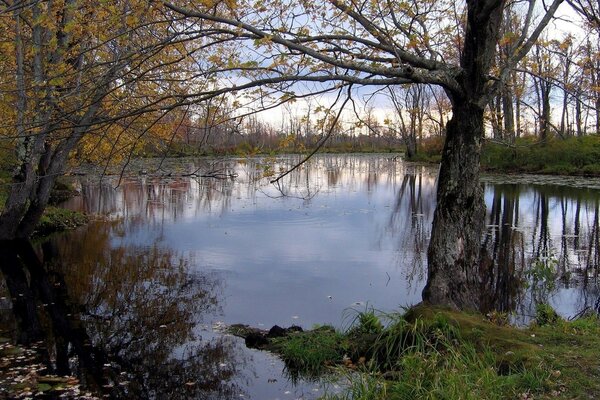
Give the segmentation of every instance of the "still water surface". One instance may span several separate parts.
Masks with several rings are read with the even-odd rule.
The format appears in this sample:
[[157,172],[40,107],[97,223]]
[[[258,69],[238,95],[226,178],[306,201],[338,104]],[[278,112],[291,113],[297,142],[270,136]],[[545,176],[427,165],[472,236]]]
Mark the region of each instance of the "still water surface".
[[[161,177],[150,162],[132,166],[119,183],[119,176],[85,176],[78,180],[82,195],[69,201],[66,206],[102,217],[77,231],[55,236],[43,246],[44,257],[52,273],[60,276],[77,315],[93,343],[120,361],[130,381],[125,395],[162,398],[236,398],[271,399],[318,398],[325,386],[300,380],[295,386],[287,379],[282,363],[270,354],[246,349],[242,340],[222,334],[222,325],[240,323],[261,327],[300,325],[305,328],[325,322],[344,329],[354,315],[352,311],[371,307],[388,312],[419,303],[426,276],[426,252],[434,206],[437,167],[405,163],[387,155],[318,156],[278,184],[270,184],[268,176],[290,166],[297,158],[163,161]],[[590,179],[488,176],[484,178],[488,228],[482,242],[489,261],[481,272],[482,290],[489,294],[489,307],[512,313],[516,323],[529,321],[536,302],[548,301],[567,317],[596,304],[599,294],[597,284],[600,239],[599,224],[600,182]],[[194,172],[217,174],[221,179],[182,175]],[[151,173],[140,175],[142,169]]]

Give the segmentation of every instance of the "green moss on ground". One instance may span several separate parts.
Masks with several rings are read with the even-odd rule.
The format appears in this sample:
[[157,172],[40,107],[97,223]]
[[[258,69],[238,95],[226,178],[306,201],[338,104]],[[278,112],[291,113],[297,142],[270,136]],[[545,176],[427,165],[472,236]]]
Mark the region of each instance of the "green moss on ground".
[[89,220],[88,216],[80,212],[73,211],[66,209],[49,206],[45,209],[44,213],[35,229],[33,236],[38,237],[47,236],[53,233],[74,229],[87,223]]
[[292,376],[312,377],[334,371],[348,378],[348,389],[344,393],[325,397],[331,399],[514,399],[552,398],[565,399],[591,398],[600,391],[600,322],[594,314],[571,322],[556,318],[548,318],[548,309],[538,310],[540,322],[526,328],[510,327],[494,314],[486,316],[431,307],[420,306],[411,309],[405,314],[376,315],[372,312],[360,313],[352,327],[345,332],[337,332],[329,327],[294,333],[275,339],[268,349],[280,354]]

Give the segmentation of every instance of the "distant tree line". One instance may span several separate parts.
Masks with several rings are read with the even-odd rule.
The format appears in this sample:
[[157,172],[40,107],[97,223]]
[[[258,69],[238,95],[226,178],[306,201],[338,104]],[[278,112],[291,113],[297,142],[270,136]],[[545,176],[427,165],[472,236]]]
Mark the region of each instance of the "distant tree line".
[[[514,143],[517,138],[528,136],[537,137],[542,142],[554,137],[559,138],[600,134],[600,26],[596,17],[599,6],[590,1],[588,5],[582,0],[579,6],[583,32],[570,32],[558,37],[546,34],[537,41],[529,55],[523,58],[509,74],[501,89],[489,101],[486,107],[486,132],[488,138],[498,142]],[[261,116],[253,114],[241,116],[231,95],[224,95],[211,101],[197,105],[194,112],[189,112],[174,141],[175,146],[183,144],[198,149],[232,152],[236,150],[252,152],[281,150],[300,151],[313,146],[326,129],[332,110],[309,99],[297,108],[288,104]],[[328,143],[328,147],[356,151],[405,149],[409,158],[415,156],[423,139],[433,136],[444,136],[446,123],[451,116],[451,104],[443,89],[429,84],[417,85],[391,85],[381,92],[376,105],[374,100],[363,102],[338,123]],[[523,23],[523,16],[507,6],[495,62],[502,66],[507,49],[516,38],[514,34]]]

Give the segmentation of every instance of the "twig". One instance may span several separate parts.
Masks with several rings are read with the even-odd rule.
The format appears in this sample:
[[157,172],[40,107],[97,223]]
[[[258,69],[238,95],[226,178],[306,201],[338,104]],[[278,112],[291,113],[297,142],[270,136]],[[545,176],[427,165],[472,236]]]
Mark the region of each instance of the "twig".
[[[271,184],[277,183],[286,176],[294,171],[310,159],[313,155],[317,153],[331,136],[338,122],[342,112],[345,106],[351,98],[351,93],[352,85],[348,85],[348,95],[342,104],[329,130],[325,136],[321,139],[313,151],[302,160],[290,169],[276,178],[270,181]],[[338,101],[341,94],[341,91],[336,99],[336,103]]]

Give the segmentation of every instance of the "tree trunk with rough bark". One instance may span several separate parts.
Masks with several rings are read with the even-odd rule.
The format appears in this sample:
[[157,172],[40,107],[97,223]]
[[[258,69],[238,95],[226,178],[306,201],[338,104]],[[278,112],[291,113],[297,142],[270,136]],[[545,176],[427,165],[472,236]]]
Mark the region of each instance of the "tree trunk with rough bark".
[[406,150],[406,155],[409,160],[414,158],[416,156],[417,152],[417,146],[416,137],[413,133],[409,133],[405,138]]
[[550,135],[550,119],[551,115],[550,102],[550,95],[552,86],[549,82],[543,81],[540,82],[541,94],[542,110],[539,121],[540,127],[540,140],[545,142],[549,139]]
[[483,191],[479,181],[480,151],[484,129],[483,109],[467,100],[453,106],[453,116],[447,127],[447,136],[438,180],[437,203],[428,253],[428,279],[423,294],[424,301],[435,304],[442,304],[461,309],[478,309],[480,297],[479,288],[479,262],[480,246],[485,214],[485,205],[483,199]]
[[489,101],[488,83],[490,70],[496,53],[496,45],[505,1],[467,1],[468,10],[465,40],[461,62],[463,73],[459,80],[463,92],[448,92],[452,102],[452,118],[447,125],[446,140],[438,179],[437,206],[434,214],[431,238],[428,250],[428,280],[423,292],[423,300],[428,303],[444,305],[459,309],[479,309],[481,304],[480,261],[481,241],[485,219],[485,206],[482,187],[479,181],[480,157],[481,147],[485,132],[484,123],[484,107]]

